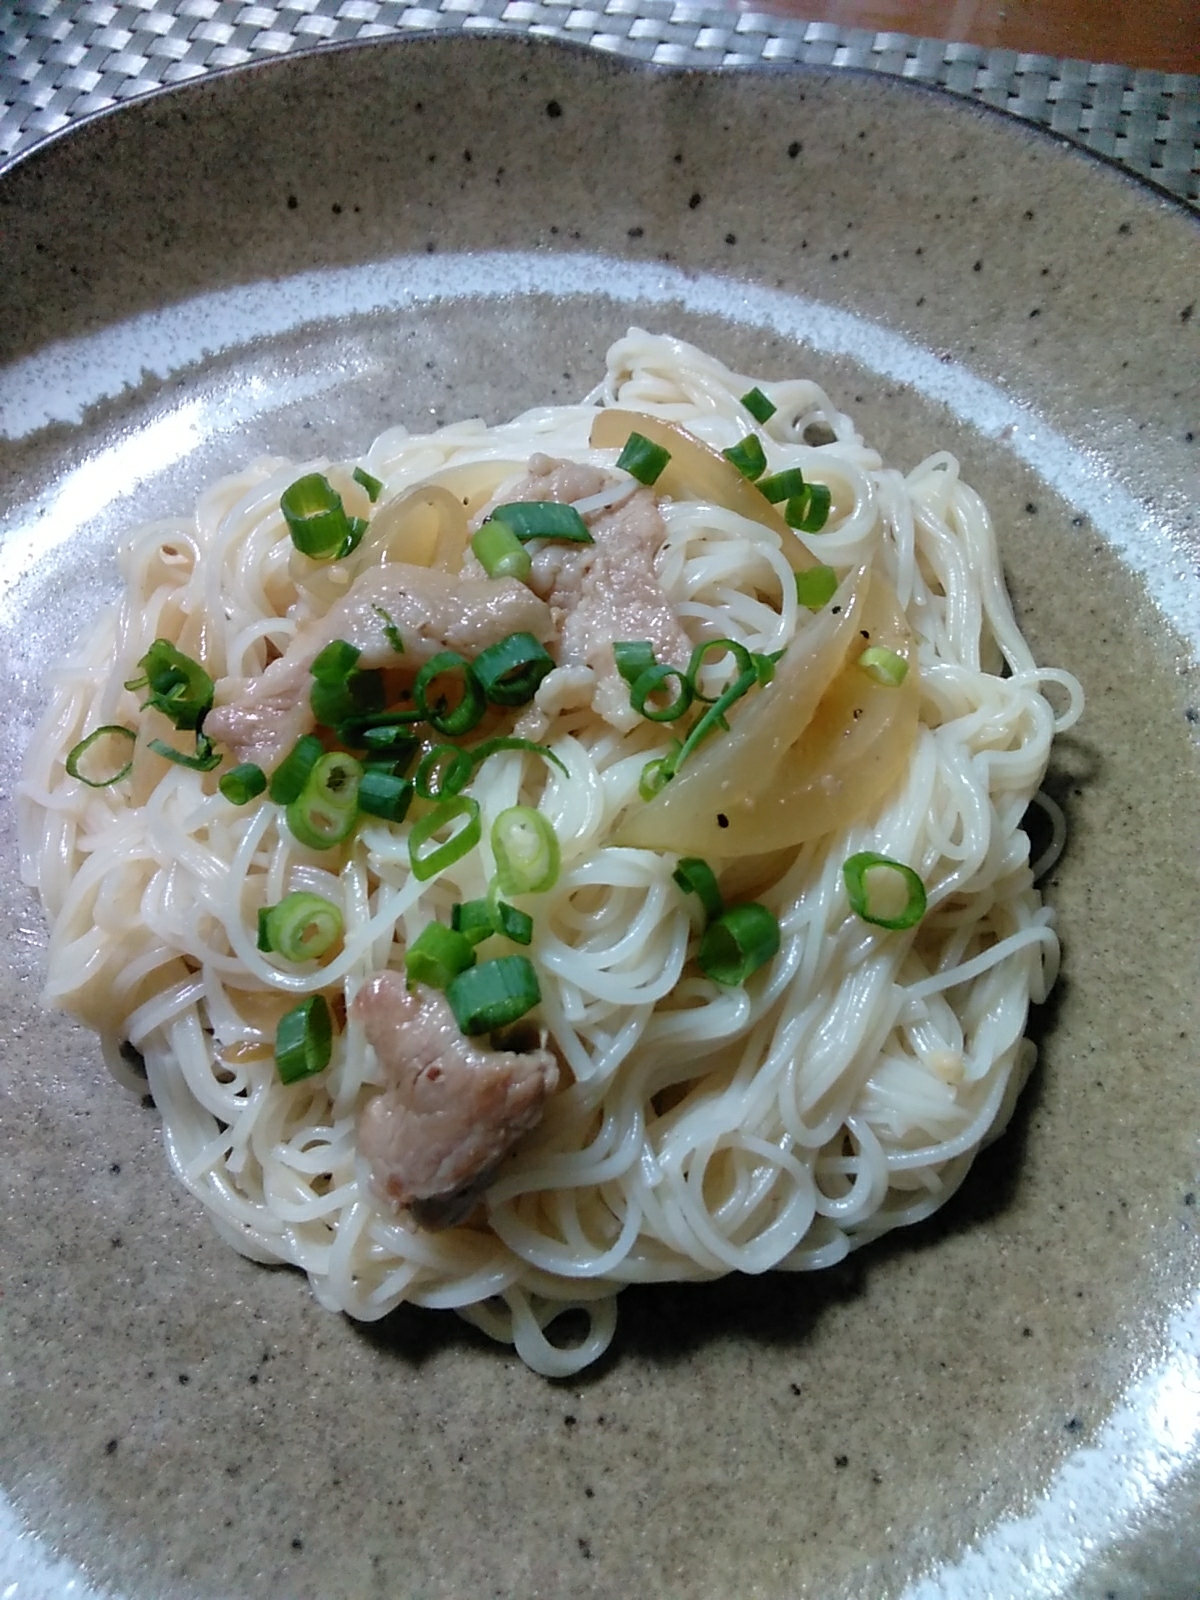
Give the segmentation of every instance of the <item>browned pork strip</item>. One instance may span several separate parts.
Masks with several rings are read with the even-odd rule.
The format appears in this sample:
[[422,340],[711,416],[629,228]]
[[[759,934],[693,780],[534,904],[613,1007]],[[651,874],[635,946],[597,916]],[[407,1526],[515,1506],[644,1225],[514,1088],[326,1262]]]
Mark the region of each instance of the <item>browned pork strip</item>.
[[[204,731],[238,761],[252,760],[269,771],[314,724],[309,704],[311,663],[326,644],[342,638],[362,651],[360,665],[365,668],[404,664],[416,670],[441,649],[453,649],[469,659],[513,632],[529,632],[545,644],[555,637],[550,608],[526,586],[513,579],[470,578],[397,562],[364,571],[346,595],[320,619],[300,629],[283,656],[270,664],[258,679],[225,678],[217,685],[216,704],[204,723]],[[397,656],[385,631],[389,620],[399,632],[404,646],[404,656]]]
[[543,1047],[520,1053],[492,1049],[461,1034],[445,996],[421,985],[408,992],[403,974],[388,970],[367,980],[353,1002],[353,1016],[360,1022],[388,1080],[387,1087],[364,1105],[357,1122],[357,1147],[370,1166],[373,1185],[381,1197],[396,1206],[409,1207],[424,1227],[449,1226],[466,1215],[505,1155],[541,1118],[545,1098],[557,1085],[558,1071],[554,1056]]

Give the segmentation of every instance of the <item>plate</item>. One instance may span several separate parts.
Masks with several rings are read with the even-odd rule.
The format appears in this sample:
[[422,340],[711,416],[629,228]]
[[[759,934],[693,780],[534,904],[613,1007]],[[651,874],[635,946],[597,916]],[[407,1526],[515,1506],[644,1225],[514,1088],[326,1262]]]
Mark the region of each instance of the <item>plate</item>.
[[1069,846],[1048,887],[1065,941],[1063,981],[1032,1027],[1042,1060],[1010,1127],[942,1215],[823,1274],[626,1291],[613,1351],[581,1379],[549,1384],[451,1316],[406,1310],[371,1328],[320,1311],[299,1275],[236,1258],[168,1174],[156,1115],[109,1081],[89,1034],[38,1009],[42,921],[18,881],[7,805],[2,893],[11,926],[0,1003],[5,1052],[0,1172],[5,1193],[1,1573],[26,1592],[193,1596],[736,1595],[1192,1594],[1199,1561],[1200,1329],[1196,900],[1200,591],[1195,505],[1199,237],[1193,218],[1113,170],[1001,116],[874,77],[798,72],[675,73],[516,38],[422,38],[324,52],[218,77],[99,119],[39,149],[0,179],[4,236],[0,592],[5,718],[0,770],[10,792],[48,663],[115,588],[112,543],[129,523],[189,507],[201,485],[259,452],[353,451],[387,424],[501,416],[591,387],[607,344],[633,322],[682,335],[756,374],[813,373],[894,464],[952,448],[994,511],[1018,613],[1039,658],[1077,672],[1089,696],[1085,721],[1058,745],[1048,787],[1068,812]]

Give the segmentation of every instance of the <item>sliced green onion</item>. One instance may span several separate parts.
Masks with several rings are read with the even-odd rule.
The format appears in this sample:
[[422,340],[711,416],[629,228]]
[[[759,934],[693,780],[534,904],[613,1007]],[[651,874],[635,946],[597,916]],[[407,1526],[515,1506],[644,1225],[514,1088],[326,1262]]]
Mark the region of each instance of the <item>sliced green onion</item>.
[[397,823],[403,821],[413,798],[414,784],[407,779],[383,770],[366,768],[358,785],[357,804],[360,812]]
[[373,505],[377,501],[384,486],[382,481],[361,467],[355,467],[352,475],[354,480],[364,489]]
[[483,742],[466,753],[470,755],[473,769],[478,769],[490,756],[505,751],[518,750],[539,755],[556,766],[567,776],[569,772],[562,760],[547,746],[525,739],[513,736],[499,736]]
[[527,946],[532,942],[533,918],[529,914],[498,899],[495,905],[497,931],[512,941]]
[[283,1016],[276,1029],[275,1054],[278,1074],[283,1084],[291,1084],[317,1074],[328,1066],[332,1052],[332,1021],[328,1005],[323,995],[318,993],[310,996]]
[[754,387],[746,394],[741,397],[741,403],[757,422],[764,425],[776,412],[777,408],[758,387]]
[[[458,652],[447,650],[436,653],[418,672],[413,689],[414,700],[418,710],[437,732],[456,737],[468,732],[478,724],[486,710],[486,699],[469,663]],[[452,674],[461,674],[462,691],[459,700],[452,706],[441,696],[432,707],[428,704],[427,691],[436,680]]]
[[890,930],[905,930],[918,924],[926,912],[927,898],[923,881],[911,867],[875,852],[865,851],[851,856],[843,865],[842,872],[851,908],[863,921]]
[[653,799],[666,785],[674,775],[678,752],[681,747],[677,741],[675,752],[671,755],[650,761],[643,767],[638,786],[639,795],[645,802]]
[[393,652],[397,654],[404,654],[404,646],[402,637],[393,619],[385,608],[373,604],[372,609],[383,622],[383,631]]
[[489,521],[497,521],[505,525],[520,541],[539,538],[589,544],[595,542],[582,517],[574,506],[548,502],[520,502],[501,505],[492,512]]
[[767,465],[765,451],[757,435],[752,434],[747,436],[736,445],[723,450],[722,454],[732,463],[743,476],[752,481],[758,479],[765,471]]
[[385,712],[349,717],[337,725],[338,738],[341,743],[352,748],[372,751],[378,754],[395,754],[397,760],[409,760],[420,742],[412,730],[412,725],[424,719],[419,711],[404,712],[393,709]]
[[675,762],[674,772],[680,767],[696,747],[719,725],[724,725],[724,713],[757,682],[757,674],[753,666],[741,674],[717,699],[691,729]]
[[532,558],[513,529],[504,521],[490,520],[481,525],[470,541],[472,550],[489,577],[496,579],[510,577],[525,583],[532,573]]
[[497,930],[496,922],[490,902],[486,898],[462,903],[455,903],[451,908],[451,928],[475,945],[493,935]]
[[388,758],[393,769],[403,774],[408,768],[420,742],[404,725],[386,724],[376,727],[364,729],[361,735],[361,743],[346,737],[342,742],[351,743],[372,755]]
[[[119,725],[104,725],[96,729],[73,747],[66,757],[65,766],[68,775],[92,788],[105,788],[127,776],[133,765],[133,750],[137,736],[134,731]],[[121,755],[112,759],[101,767],[102,776],[88,778],[78,764],[97,744],[111,738],[128,741],[128,750],[122,750]],[[96,751],[96,757],[102,756],[103,751]]]
[[343,911],[327,898],[303,891],[289,893],[278,905],[260,908],[258,923],[258,949],[278,953],[288,960],[298,962],[322,957],[342,938],[344,930]]
[[827,486],[819,484],[805,485],[803,492],[789,499],[785,508],[785,519],[790,526],[809,533],[818,533],[826,526],[831,506],[831,493]]
[[785,501],[804,494],[806,486],[801,470],[795,468],[758,479],[757,486],[766,498],[773,503]]
[[407,949],[405,956],[405,968],[410,981],[423,983],[437,989],[444,989],[455,977],[475,964],[476,958],[473,943],[460,932],[452,930],[437,922],[428,925]]
[[752,653],[751,659],[760,687],[766,687],[774,680],[776,665],[783,653],[783,651],[767,654]]
[[460,1028],[467,1036],[491,1032],[516,1021],[539,1003],[541,996],[535,971],[529,959],[520,955],[511,955],[484,962],[458,975],[447,987],[446,996]]
[[654,650],[650,641],[615,641],[612,647],[618,673],[631,687],[642,674],[656,665]]
[[781,940],[779,924],[773,913],[762,904],[748,903],[731,908],[710,923],[702,939],[697,955],[698,964],[706,975],[722,985],[738,986],[779,951]]
[[908,662],[895,652],[885,646],[872,646],[862,652],[858,659],[858,664],[873,679],[882,686],[895,688],[902,684],[908,672]]
[[474,766],[472,753],[452,745],[438,745],[424,755],[418,765],[414,778],[417,796],[425,800],[434,800],[461,792],[470,779]]
[[347,641],[338,639],[325,646],[312,661],[309,672],[319,683],[332,685],[344,682],[355,667],[362,651]]
[[356,548],[367,526],[364,520],[347,516],[340,496],[322,474],[312,473],[297,480],[281,495],[280,506],[296,549],[313,559],[324,560],[343,557]]
[[336,728],[382,710],[385,696],[382,671],[371,669],[362,671],[354,670],[343,680],[335,682],[314,681],[310,693],[310,706],[316,721],[321,726]]
[[532,699],[540,683],[554,668],[554,660],[531,633],[517,631],[481,652],[471,664],[471,669],[488,700],[497,706],[522,706]]
[[724,902],[714,874],[708,864],[702,858],[688,858],[680,859],[672,878],[683,892],[696,894],[700,901],[707,919],[711,921],[721,916],[724,909]]
[[551,823],[539,812],[530,806],[516,805],[498,814],[491,831],[491,843],[496,862],[496,881],[501,892],[512,895],[546,892],[558,879],[561,859],[559,842]]
[[626,471],[643,484],[649,486],[655,483],[671,459],[671,454],[667,449],[654,443],[639,433],[631,432],[617,460],[617,467]]
[[267,786],[266,776],[261,768],[253,763],[241,763],[222,775],[218,784],[219,790],[225,798],[235,805],[243,805],[264,792]]
[[156,738],[149,740],[147,746],[152,751],[177,765],[194,771],[205,772],[213,770],[220,762],[222,758],[215,748],[212,740],[202,733],[197,733],[195,751],[191,754],[179,750]]
[[286,816],[289,829],[300,844],[315,850],[327,849],[343,842],[353,830],[356,820],[358,791],[364,772],[361,764],[351,756],[342,752],[332,752],[322,756],[313,768],[302,793],[287,806]]
[[310,734],[302,737],[272,774],[269,780],[268,791],[270,800],[281,805],[289,805],[302,793],[313,769],[324,753],[324,747],[319,737]]
[[[479,843],[482,833],[479,804],[472,796],[452,795],[414,825],[410,833],[408,846],[411,869],[418,881],[426,881],[459,859]],[[441,829],[463,817],[467,821],[450,838],[422,855],[421,848]]]
[[695,698],[706,704],[712,704],[716,697],[705,696],[699,690],[699,674],[707,654],[718,651],[733,655],[736,669],[738,675],[754,670],[754,663],[750,652],[739,642],[728,638],[703,642],[694,648],[687,669],[687,675],[692,682]]
[[213,680],[199,663],[182,653],[170,641],[157,638],[138,663],[143,676],[125,683],[126,688],[133,691],[147,686],[151,692],[142,709],[152,706],[167,716],[178,730],[195,730],[212,704],[214,691]]
[[[653,722],[668,722],[676,720],[688,710],[694,698],[694,687],[691,679],[683,669],[665,665],[651,667],[641,674],[631,688],[630,699],[633,711]],[[677,695],[664,706],[656,708],[647,705],[648,696],[663,691],[671,678],[678,680],[679,688]]]
[[797,599],[799,604],[814,612],[820,610],[833,598],[838,586],[837,576],[833,568],[825,565],[818,565],[795,573]]

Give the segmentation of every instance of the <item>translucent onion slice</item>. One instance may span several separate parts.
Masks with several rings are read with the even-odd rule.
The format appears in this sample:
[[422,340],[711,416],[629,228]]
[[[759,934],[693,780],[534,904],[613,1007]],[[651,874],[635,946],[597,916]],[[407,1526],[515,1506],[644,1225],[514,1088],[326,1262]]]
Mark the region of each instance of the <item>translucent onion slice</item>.
[[489,459],[457,465],[443,469],[431,475],[429,482],[445,488],[456,497],[468,519],[474,518],[493,497],[502,484],[527,471],[525,462]]
[[631,432],[637,432],[669,451],[672,458],[656,481],[655,489],[677,500],[697,499],[719,506],[770,528],[780,536],[782,549],[793,570],[805,570],[817,562],[774,506],[724,457],[678,425],[640,413],[615,409],[599,410],[589,436],[592,447],[622,449]]
[[459,571],[468,540],[468,517],[461,498],[442,485],[424,482],[388,501],[376,511],[364,542],[364,551],[370,553],[366,564],[403,563],[455,573]]
[[[734,859],[792,847],[853,821],[876,805],[904,769],[915,741],[919,693],[914,644],[889,583],[864,567],[844,582],[835,601],[841,610],[822,612],[786,650],[770,687],[754,692],[731,715],[731,731],[714,733],[656,798],[632,813],[617,832],[615,844]],[[856,663],[866,644],[862,630],[909,661],[909,672],[900,688],[887,688],[873,681]]]

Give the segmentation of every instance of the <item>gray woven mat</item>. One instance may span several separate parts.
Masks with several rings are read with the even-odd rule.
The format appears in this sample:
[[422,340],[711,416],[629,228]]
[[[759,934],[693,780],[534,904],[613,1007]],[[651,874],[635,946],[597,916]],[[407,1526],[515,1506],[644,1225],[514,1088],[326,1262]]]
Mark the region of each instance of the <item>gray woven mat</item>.
[[0,2],[0,162],[82,115],[215,69],[273,56],[327,41],[366,39],[419,30],[524,32],[569,39],[659,63],[704,67],[791,61],[835,67],[857,67],[902,76],[997,106],[1112,158],[1192,203],[1200,203],[1200,76],[1174,75],[839,27],[677,0],[611,0],[593,9],[545,0],[441,0],[426,6],[395,0],[280,0],[271,4],[247,4],[242,0],[20,0]]

